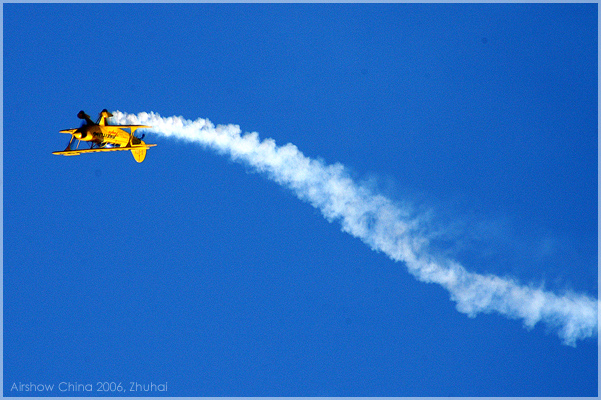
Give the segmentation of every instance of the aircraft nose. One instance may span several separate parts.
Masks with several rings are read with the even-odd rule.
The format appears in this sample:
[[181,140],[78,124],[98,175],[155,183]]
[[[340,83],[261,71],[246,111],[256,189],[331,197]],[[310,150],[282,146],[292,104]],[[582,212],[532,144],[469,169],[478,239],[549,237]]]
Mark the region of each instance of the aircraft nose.
[[74,131],[73,135],[76,139],[80,140],[86,137],[87,136],[87,132],[81,129],[78,129]]

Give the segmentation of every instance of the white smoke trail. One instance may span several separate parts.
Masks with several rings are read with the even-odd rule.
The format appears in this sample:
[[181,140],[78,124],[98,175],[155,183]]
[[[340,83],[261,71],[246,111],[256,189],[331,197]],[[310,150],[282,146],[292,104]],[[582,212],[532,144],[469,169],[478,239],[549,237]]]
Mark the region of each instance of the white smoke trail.
[[319,209],[328,221],[339,221],[344,231],[360,239],[374,250],[383,252],[393,260],[404,262],[410,272],[420,281],[439,284],[449,291],[451,299],[457,303],[457,309],[471,317],[481,312],[487,313],[496,312],[514,319],[522,319],[525,326],[531,328],[540,321],[555,331],[565,344],[575,346],[576,341],[597,335],[597,320],[598,300],[582,294],[568,293],[558,295],[538,287],[522,285],[512,279],[469,272],[455,261],[433,256],[426,249],[427,240],[420,230],[419,219],[411,216],[410,210],[406,210],[379,194],[354,182],[341,164],[327,165],[320,161],[306,157],[292,143],[277,147],[273,138],[260,141],[257,133],[248,133],[243,135],[238,125],[214,125],[207,119],[187,120],[181,117],[162,117],[155,113],[128,114],[116,111],[112,119],[119,124],[140,124],[152,126],[151,132],[196,143],[231,157],[235,161],[242,162],[267,175],[276,182],[289,188],[301,199]]

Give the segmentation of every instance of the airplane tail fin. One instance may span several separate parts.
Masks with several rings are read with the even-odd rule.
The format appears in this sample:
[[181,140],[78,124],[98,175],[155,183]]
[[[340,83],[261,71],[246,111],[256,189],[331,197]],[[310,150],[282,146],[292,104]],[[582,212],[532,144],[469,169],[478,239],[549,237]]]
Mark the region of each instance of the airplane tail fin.
[[[139,163],[143,162],[145,158],[147,149],[148,148],[144,147],[140,148],[131,150],[133,156],[135,160]],[[140,141],[142,145],[146,144],[142,141]]]

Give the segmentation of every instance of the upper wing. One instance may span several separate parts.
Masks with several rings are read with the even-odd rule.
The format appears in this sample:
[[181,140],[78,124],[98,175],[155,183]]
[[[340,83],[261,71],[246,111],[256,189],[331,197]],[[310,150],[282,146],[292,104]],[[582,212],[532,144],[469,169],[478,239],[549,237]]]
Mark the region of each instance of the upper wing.
[[156,146],[156,144],[142,144],[138,145],[121,147],[101,148],[86,149],[76,150],[70,150],[56,151],[52,153],[56,155],[73,156],[78,155],[84,153],[103,152],[112,151],[121,151],[126,150],[131,151],[141,149],[147,149],[151,147]]

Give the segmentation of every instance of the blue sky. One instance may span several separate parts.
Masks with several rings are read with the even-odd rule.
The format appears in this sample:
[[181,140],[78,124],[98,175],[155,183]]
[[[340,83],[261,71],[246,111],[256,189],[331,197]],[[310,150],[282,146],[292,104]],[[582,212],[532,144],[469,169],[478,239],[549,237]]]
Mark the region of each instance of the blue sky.
[[522,322],[494,313],[465,316],[442,287],[417,281],[404,266],[347,234],[290,191],[249,167],[197,145],[147,132],[146,142],[158,144],[139,165],[125,152],[65,157],[50,154],[65,147],[69,138],[58,130],[80,126],[76,114],[81,108],[94,118],[104,108],[132,113],[151,112],[236,125],[282,144],[293,143],[305,156],[331,164],[341,162],[355,181],[400,204],[408,204],[423,222],[433,253],[458,262],[469,272],[506,277],[561,295],[569,291],[597,299],[597,4],[364,5],[88,4],[4,4],[4,395],[32,395],[10,389],[14,383],[55,384],[55,389],[42,395],[100,395],[96,392],[60,393],[60,382],[122,382],[127,390],[131,382],[168,384],[167,396],[597,396],[597,336],[567,346],[543,324],[525,330]]

